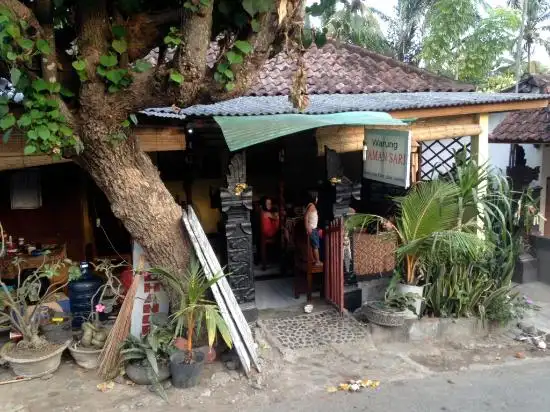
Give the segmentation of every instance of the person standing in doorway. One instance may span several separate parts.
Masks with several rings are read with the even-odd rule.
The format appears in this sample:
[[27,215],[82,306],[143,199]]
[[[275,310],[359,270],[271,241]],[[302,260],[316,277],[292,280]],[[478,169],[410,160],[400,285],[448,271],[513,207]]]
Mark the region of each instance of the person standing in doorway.
[[314,265],[321,265],[319,249],[320,249],[320,236],[318,226],[318,212],[317,208],[318,198],[318,192],[314,191],[310,191],[308,194],[309,198],[309,202],[305,210],[304,219],[306,231],[309,238],[312,249],[313,255]]

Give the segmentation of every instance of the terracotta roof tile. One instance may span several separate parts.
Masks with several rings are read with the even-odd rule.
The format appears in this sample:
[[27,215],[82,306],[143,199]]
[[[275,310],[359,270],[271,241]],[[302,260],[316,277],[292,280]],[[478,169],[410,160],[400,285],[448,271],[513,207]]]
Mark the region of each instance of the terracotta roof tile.
[[550,114],[547,108],[541,109],[509,113],[504,119],[493,131],[490,136],[490,141],[494,143],[537,143],[550,142]]
[[[410,92],[433,91],[466,92],[475,90],[472,85],[464,84],[433,74],[413,66],[408,65],[391,58],[369,51],[359,47],[330,41],[321,48],[313,46],[305,52],[306,65],[308,72],[308,94],[353,94],[387,92]],[[266,63],[247,95],[252,96],[266,96],[285,95],[289,92],[297,63],[289,55],[281,53]]]

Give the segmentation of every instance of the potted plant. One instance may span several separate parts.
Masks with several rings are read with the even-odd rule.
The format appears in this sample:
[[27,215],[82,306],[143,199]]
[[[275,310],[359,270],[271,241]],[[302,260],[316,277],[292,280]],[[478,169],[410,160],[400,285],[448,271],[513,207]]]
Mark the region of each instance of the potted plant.
[[219,311],[217,304],[207,299],[206,295],[209,288],[221,279],[225,275],[215,276],[208,281],[198,262],[193,258],[184,276],[175,274],[160,268],[151,269],[150,273],[163,278],[172,288],[179,300],[179,305],[171,316],[172,321],[175,328],[174,339],[185,336],[187,347],[182,351],[174,352],[170,358],[170,368],[172,376],[172,384],[179,388],[188,388],[198,384],[203,369],[205,358],[205,353],[194,348],[195,337],[200,334],[202,327],[206,328],[208,340],[208,346],[212,348],[218,331],[228,347],[232,348],[232,341],[228,328]]
[[[111,312],[115,301],[123,296],[121,293],[122,289],[122,285],[120,281],[114,274],[114,270],[119,267],[123,266],[123,264],[114,264],[108,259],[101,259],[98,264],[94,264],[94,268],[105,274],[105,281],[91,298],[90,303],[91,308],[89,318],[81,325],[82,337],[77,341],[72,343],[68,349],[78,365],[87,369],[95,369],[98,365],[98,359],[108,336],[108,330],[103,324],[100,319],[101,314],[107,312]],[[107,302],[104,296],[110,296]]]
[[150,332],[146,335],[139,338],[130,334],[122,345],[120,354],[125,365],[125,371],[128,378],[138,385],[153,385],[158,394],[165,398],[167,398],[161,383],[169,378],[171,373],[169,365],[171,353],[176,352],[172,344],[173,338],[173,330],[166,327],[163,327],[152,324]]
[[415,303],[418,296],[411,293],[402,294],[397,289],[400,277],[397,271],[393,276],[385,294],[384,301],[377,301],[366,304],[365,315],[368,321],[383,326],[394,327],[398,327],[403,325],[410,311],[416,316],[416,312]]
[[416,183],[404,197],[396,198],[397,214],[391,219],[369,214],[357,214],[349,216],[346,221],[346,228],[352,230],[363,229],[374,223],[383,225],[387,230],[396,233],[398,240],[397,257],[403,264],[405,273],[404,282],[398,285],[398,291],[405,295],[409,293],[418,296],[415,302],[415,317],[421,314],[424,287],[422,283],[428,266],[459,259],[478,260],[486,251],[488,246],[477,233],[477,223],[474,218],[465,221],[460,188],[456,183],[439,180]]
[[[79,268],[69,260],[41,266],[22,282],[19,281],[21,272],[20,267],[20,262],[16,260],[15,264],[18,268],[18,288],[12,293],[0,278],[0,286],[3,290],[4,304],[6,308],[6,313],[1,313],[0,318],[8,319],[15,330],[20,333],[22,338],[17,344],[11,343],[3,347],[1,355],[10,365],[16,375],[26,377],[37,377],[54,372],[59,366],[62,352],[69,346],[70,340],[59,344],[48,342],[40,332],[40,323],[44,322],[43,315],[46,302],[52,301],[56,293],[64,288],[69,281],[76,279],[80,276]],[[69,274],[67,283],[48,288],[40,298],[41,282],[44,278],[50,279],[58,275],[59,271],[66,266],[69,266]]]

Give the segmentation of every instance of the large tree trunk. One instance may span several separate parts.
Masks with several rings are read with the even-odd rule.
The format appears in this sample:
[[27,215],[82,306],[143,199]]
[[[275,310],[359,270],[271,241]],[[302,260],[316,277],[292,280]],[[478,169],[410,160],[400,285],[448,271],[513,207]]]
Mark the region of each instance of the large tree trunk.
[[133,239],[143,247],[150,264],[166,268],[181,271],[185,268],[189,258],[189,250],[181,219],[182,215],[181,207],[177,204],[161,180],[158,171],[147,154],[140,149],[136,140],[132,137],[118,142],[109,141],[106,129],[100,122],[90,122],[83,130],[82,138],[86,148],[80,157],[79,162],[109,199],[114,215],[121,220]]

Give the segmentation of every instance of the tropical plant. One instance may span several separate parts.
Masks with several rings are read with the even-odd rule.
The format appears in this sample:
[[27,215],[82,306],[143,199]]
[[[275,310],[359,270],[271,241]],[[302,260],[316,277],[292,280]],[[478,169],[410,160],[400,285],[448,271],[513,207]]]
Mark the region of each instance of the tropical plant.
[[455,183],[438,180],[421,182],[412,187],[404,197],[395,199],[398,208],[394,223],[378,215],[358,214],[350,216],[346,222],[346,228],[351,229],[361,229],[373,222],[381,223],[390,228],[397,234],[399,245],[397,252],[398,259],[405,262],[405,280],[407,284],[417,284],[424,276],[428,266],[451,260],[456,262],[480,259],[491,245],[478,237],[476,231],[475,221],[461,221],[461,215],[462,209],[459,204],[460,189]]
[[335,1],[316,3],[307,9],[309,14],[316,17],[320,17],[322,26],[328,37],[339,40],[343,42],[360,46],[379,53],[388,54],[393,53],[376,17],[376,10],[368,6],[361,0],[340,0],[341,8],[337,10],[337,2]]
[[509,9],[489,7],[480,0],[437,0],[430,8],[426,17],[426,36],[423,41],[422,58],[428,69],[460,80],[481,83],[486,79],[494,68],[500,57],[512,47],[521,21],[517,12]]
[[167,364],[171,354],[176,350],[173,346],[173,334],[172,330],[152,323],[150,331],[146,335],[139,338],[131,334],[126,338],[121,347],[121,360],[126,363],[135,362],[146,368],[148,375],[151,380],[156,391],[166,400],[166,394],[163,387],[159,381],[159,364],[163,363]]
[[541,35],[550,30],[550,24],[547,23],[550,18],[550,2],[547,0],[508,0],[508,5],[518,10],[522,10],[523,18],[523,37],[518,39],[519,43],[527,55],[527,63],[526,67],[528,72],[531,73],[531,66],[532,54],[537,46],[543,46],[547,53],[550,53],[550,42]]
[[212,347],[218,332],[228,346],[232,347],[232,340],[227,326],[219,311],[218,304],[205,298],[209,289],[226,275],[222,274],[215,276],[208,280],[196,259],[192,259],[184,276],[159,268],[153,268],[149,272],[165,280],[178,298],[178,302],[171,317],[175,327],[174,337],[185,337],[187,341],[187,360],[191,362],[193,354],[193,343],[196,336],[200,336],[202,327],[206,328],[209,346]]
[[[25,279],[21,282],[21,259],[15,258],[13,263],[17,268],[17,288],[12,292],[0,277],[0,287],[3,291],[2,299],[5,312],[0,313],[0,322],[9,320],[11,324],[22,336],[22,341],[17,345],[25,348],[36,349],[44,345],[47,341],[38,333],[41,319],[40,309],[44,302],[51,301],[55,294],[63,289],[71,281],[78,279],[81,274],[78,266],[69,260],[60,261],[49,264],[44,263]],[[49,287],[43,292],[41,280],[53,278],[68,266],[68,280],[64,283]],[[0,223],[0,241],[2,245],[0,249],[4,249],[2,227]]]
[[435,2],[435,0],[398,0],[395,10],[395,17],[382,16],[389,24],[389,39],[396,57],[401,61],[418,65],[420,61],[420,57],[425,31],[425,17],[429,10]]

